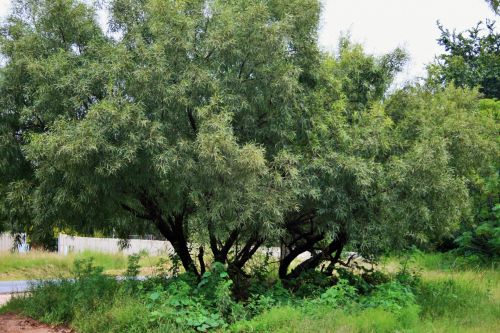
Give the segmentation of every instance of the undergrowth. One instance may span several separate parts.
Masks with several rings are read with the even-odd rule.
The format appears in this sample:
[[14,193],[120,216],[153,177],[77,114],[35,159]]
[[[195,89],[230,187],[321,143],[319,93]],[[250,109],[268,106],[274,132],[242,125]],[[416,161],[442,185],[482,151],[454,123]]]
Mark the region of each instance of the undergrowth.
[[424,268],[415,270],[415,262],[426,260],[433,262],[432,268],[438,267],[435,258],[413,258],[410,265],[406,260],[398,271],[389,274],[378,271],[355,273],[347,269],[338,270],[334,277],[326,277],[319,272],[310,272],[292,284],[282,285],[273,272],[263,270],[252,278],[248,290],[251,297],[237,301],[232,294],[233,284],[223,264],[215,263],[200,279],[188,274],[174,274],[160,270],[157,275],[147,280],[140,280],[133,277],[139,273],[139,256],[129,258],[126,280],[118,281],[104,274],[101,268],[95,267],[91,259],[77,260],[72,273],[74,279],[45,282],[33,287],[31,294],[13,299],[2,311],[18,312],[48,323],[67,323],[80,333],[101,332],[259,332],[488,332],[500,331],[500,297],[497,271],[454,271]]

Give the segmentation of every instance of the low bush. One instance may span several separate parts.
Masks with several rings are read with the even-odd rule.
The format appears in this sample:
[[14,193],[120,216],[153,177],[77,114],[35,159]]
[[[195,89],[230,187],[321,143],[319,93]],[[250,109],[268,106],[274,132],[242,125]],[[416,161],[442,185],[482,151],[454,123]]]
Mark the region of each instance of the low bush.
[[93,266],[92,259],[75,260],[74,272],[75,280],[63,279],[51,281],[43,281],[32,286],[32,289],[29,297],[25,297],[20,300],[24,314],[51,323],[67,323],[71,321],[80,313],[86,313],[94,311],[105,304],[109,304],[118,288],[118,285],[115,279],[102,274],[102,268]]
[[373,292],[368,296],[363,297],[360,302],[365,308],[380,308],[395,313],[401,312],[406,308],[411,306],[416,308],[416,298],[409,286],[406,286],[397,281],[392,281],[378,286],[377,286]]

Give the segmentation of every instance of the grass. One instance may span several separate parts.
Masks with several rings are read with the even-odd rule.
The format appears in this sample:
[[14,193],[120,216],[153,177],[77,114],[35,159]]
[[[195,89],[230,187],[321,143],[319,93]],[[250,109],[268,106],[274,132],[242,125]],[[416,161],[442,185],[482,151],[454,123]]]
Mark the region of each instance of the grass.
[[496,269],[458,269],[427,265],[422,271],[422,287],[418,296],[419,303],[422,308],[422,316],[430,332],[500,332],[500,271]]
[[399,314],[395,314],[391,312],[378,308],[360,310],[352,313],[347,313],[342,310],[329,307],[317,307],[306,312],[302,311],[296,307],[286,306],[272,309],[248,322],[241,322],[234,325],[231,329],[232,332],[275,332],[279,333],[328,332],[336,332],[340,333],[345,332],[391,332],[402,331],[415,325],[418,320],[418,313],[415,309],[409,308]]
[[408,332],[421,333],[434,332],[447,333],[467,332],[487,333],[500,332],[500,303],[498,297],[498,283],[500,276],[499,272],[483,271],[485,272],[470,272],[458,273],[448,276],[424,275],[415,306],[405,308],[399,313],[395,313],[382,308],[357,309],[348,311],[339,308],[321,307],[304,308],[288,306],[274,308],[256,317],[249,321],[236,323],[232,328],[232,332],[298,332],[302,333],[311,332],[374,332],[380,333],[389,332]]
[[[94,252],[71,253],[65,256],[52,252],[36,251],[32,251],[28,253],[22,253],[0,252],[0,281],[44,279],[64,277],[69,277],[75,260],[79,260],[93,258],[95,265],[103,267],[106,274],[113,275],[119,275],[123,273],[127,266],[127,256],[120,254],[110,254]],[[143,256],[140,262],[141,268],[141,275],[147,275],[151,274],[151,268],[157,264],[159,257]]]
[[233,332],[298,332],[302,333],[315,332],[372,332],[376,333],[397,332],[425,333],[429,332],[450,333],[462,332],[467,333],[479,333],[500,332],[500,270],[496,267],[483,267],[475,265],[464,265],[460,260],[449,255],[437,253],[416,253],[410,259],[390,257],[383,261],[379,268],[394,275],[404,261],[409,271],[417,272],[420,281],[416,290],[416,305],[404,308],[399,314],[380,307],[364,309],[360,308],[347,309],[318,306],[300,307],[287,305],[273,308],[250,320],[236,323],[231,327]]

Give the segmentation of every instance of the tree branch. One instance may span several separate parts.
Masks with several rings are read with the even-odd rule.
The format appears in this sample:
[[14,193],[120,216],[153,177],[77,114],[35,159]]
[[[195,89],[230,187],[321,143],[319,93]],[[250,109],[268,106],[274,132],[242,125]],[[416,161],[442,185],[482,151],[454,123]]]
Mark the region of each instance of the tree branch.
[[197,129],[196,121],[193,114],[193,110],[191,108],[187,108],[187,113],[189,121],[190,124],[195,134],[196,134],[198,130]]

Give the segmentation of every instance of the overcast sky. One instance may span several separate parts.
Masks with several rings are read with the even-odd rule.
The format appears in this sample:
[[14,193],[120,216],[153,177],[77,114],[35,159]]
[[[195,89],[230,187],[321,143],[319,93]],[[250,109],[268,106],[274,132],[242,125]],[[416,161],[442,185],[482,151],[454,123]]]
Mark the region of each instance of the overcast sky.
[[[399,81],[413,78],[424,74],[425,65],[433,60],[435,55],[442,51],[436,41],[439,36],[439,32],[436,25],[438,19],[445,27],[461,31],[473,26],[478,22],[487,18],[494,19],[494,15],[483,0],[322,0],[323,6],[319,41],[323,49],[331,51],[335,50],[341,32],[349,32],[353,40],[364,44],[369,52],[380,54],[401,46],[409,52],[411,61],[406,70],[400,77]],[[4,17],[8,12],[11,0],[0,0],[0,17]]]

